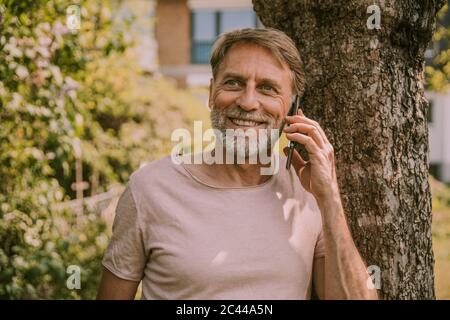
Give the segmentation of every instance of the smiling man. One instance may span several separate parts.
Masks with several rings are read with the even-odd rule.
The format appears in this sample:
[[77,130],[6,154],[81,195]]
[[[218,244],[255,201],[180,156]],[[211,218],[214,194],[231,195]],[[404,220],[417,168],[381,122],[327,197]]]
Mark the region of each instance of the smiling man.
[[[214,45],[211,60],[213,75],[210,86],[209,102],[212,126],[225,137],[228,129],[243,130],[280,129],[284,123],[288,124],[284,130],[288,139],[304,145],[309,154],[309,161],[305,162],[295,151],[291,170],[284,169],[286,158],[272,153],[273,160],[280,162],[280,170],[270,175],[261,175],[262,163],[174,164],[169,156],[149,164],[134,172],[117,206],[112,238],[103,260],[104,270],[98,294],[98,299],[133,299],[140,280],[144,299],[310,299],[313,291],[321,299],[377,299],[376,291],[368,288],[366,267],[355,246],[348,228],[340,197],[335,171],[333,148],[319,124],[303,115],[286,116],[294,95],[301,95],[304,87],[304,78],[300,56],[292,40],[280,31],[272,29],[241,29],[221,35]],[[246,158],[260,150],[272,151],[271,138],[255,146],[246,143],[241,149]],[[225,149],[225,154],[235,147],[235,140],[218,140],[216,147]]]

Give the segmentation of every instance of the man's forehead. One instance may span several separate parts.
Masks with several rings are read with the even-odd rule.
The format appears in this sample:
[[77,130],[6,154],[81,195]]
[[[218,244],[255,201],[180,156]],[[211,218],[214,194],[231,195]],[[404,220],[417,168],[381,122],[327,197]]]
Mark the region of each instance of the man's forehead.
[[[280,76],[285,73],[290,74],[290,70],[286,63],[281,61],[278,57],[267,48],[264,47],[257,44],[241,42],[231,46],[227,51],[222,62],[219,67],[218,72],[220,74],[230,73],[237,74],[241,71],[242,64],[244,63],[244,57],[253,55],[258,57],[253,60],[257,63],[263,59],[272,66],[271,70],[265,70],[266,77],[271,78],[279,78],[272,73],[277,70]],[[259,69],[260,71],[264,71],[264,69]]]
[[241,55],[244,53],[258,55],[262,58],[264,56],[270,59],[274,65],[281,69],[288,68],[287,64],[278,57],[277,58],[276,54],[269,49],[261,45],[253,43],[245,42],[239,42],[232,45],[226,52],[224,58],[224,62],[231,57],[235,57],[237,55]]

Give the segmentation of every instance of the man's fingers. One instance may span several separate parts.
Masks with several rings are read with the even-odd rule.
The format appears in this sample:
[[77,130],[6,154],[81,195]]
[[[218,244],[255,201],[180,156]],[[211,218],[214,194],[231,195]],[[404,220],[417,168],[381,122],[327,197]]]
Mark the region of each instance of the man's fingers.
[[325,143],[330,144],[330,143],[324,131],[321,127],[319,123],[316,121],[310,119],[305,116],[302,110],[303,109],[299,109],[299,115],[309,123],[317,127],[323,138],[325,142]]
[[[304,170],[308,165],[309,167],[310,163],[305,161],[301,156],[296,149],[293,150],[292,159],[292,164],[294,167],[295,171],[300,179],[300,181],[303,186],[306,190],[310,190],[310,170]],[[290,148],[286,147],[283,150],[286,156],[287,156],[289,149]]]
[[286,123],[290,124],[291,127],[294,123],[302,123],[311,125],[315,127],[316,129],[320,134],[324,143],[324,146],[320,146],[323,151],[324,149],[326,157],[330,160],[334,162],[334,149],[332,145],[329,141],[326,135],[323,130],[317,122],[310,119],[305,116],[304,116],[303,112],[300,108],[297,116],[287,117],[286,118]]
[[319,124],[319,123],[304,116],[303,111],[299,108],[298,114],[294,116],[290,116],[286,117],[286,122],[289,124],[296,122],[300,122],[309,124],[315,126],[320,133],[322,137],[326,144],[329,144],[329,141],[325,133]]
[[296,142],[297,142],[305,146],[306,149],[310,155],[318,155],[323,156],[321,155],[322,151],[318,146],[314,139],[304,134],[296,132],[297,133],[286,133],[286,137],[290,140]]
[[309,124],[301,123],[294,123],[289,126],[290,127],[285,127],[283,130],[287,133],[296,133],[294,132],[306,133],[309,135],[308,136],[312,137],[317,144],[321,149],[325,147],[325,141],[324,141],[322,136],[318,129],[314,126]]
[[[292,157],[292,164],[297,172],[303,168],[307,163],[295,149],[294,150]],[[286,156],[288,155],[289,149],[288,147],[285,147],[283,150]]]

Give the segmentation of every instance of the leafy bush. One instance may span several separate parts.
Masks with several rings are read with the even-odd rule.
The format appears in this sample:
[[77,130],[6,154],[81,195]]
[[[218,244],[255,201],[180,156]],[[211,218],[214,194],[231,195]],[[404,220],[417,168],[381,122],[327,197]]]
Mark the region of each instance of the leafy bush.
[[449,16],[449,6],[448,3],[439,11],[438,16],[437,28],[432,41],[440,41],[444,47],[440,51],[433,59],[432,63],[425,68],[427,79],[427,88],[433,91],[448,92],[450,89],[450,46],[449,48],[450,40],[450,28],[444,24],[445,18]]
[[[124,35],[131,20],[123,19],[119,28],[111,15],[120,8],[120,1],[79,1],[82,18],[81,31],[72,34],[65,26],[65,10],[73,2],[65,0],[26,0],[22,1],[2,0],[0,4],[1,21],[0,42],[0,299],[94,298],[99,280],[101,266],[100,262],[109,239],[109,232],[105,223],[96,212],[85,210],[82,215],[70,209],[58,211],[52,209],[54,205],[74,198],[76,193],[70,188],[75,179],[75,166],[74,141],[81,140],[83,174],[99,184],[92,183],[85,195],[106,191],[113,183],[125,183],[131,173],[143,162],[159,158],[170,150],[170,131],[178,127],[186,127],[193,118],[206,118],[206,109],[188,92],[179,90],[163,79],[157,79],[143,75],[128,48],[134,43]],[[66,285],[68,275],[66,271],[69,264],[81,267],[81,290],[69,290]]]

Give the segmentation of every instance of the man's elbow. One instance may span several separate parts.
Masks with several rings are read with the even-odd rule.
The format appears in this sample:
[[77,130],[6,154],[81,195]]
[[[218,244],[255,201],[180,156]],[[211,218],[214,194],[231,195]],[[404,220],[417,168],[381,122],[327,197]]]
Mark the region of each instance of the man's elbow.
[[140,282],[127,280],[120,278],[115,275],[110,271],[104,267],[96,299],[99,300],[132,300],[135,298],[136,292]]

